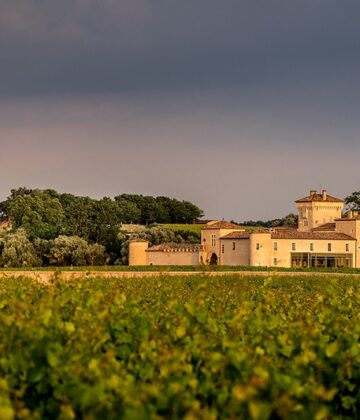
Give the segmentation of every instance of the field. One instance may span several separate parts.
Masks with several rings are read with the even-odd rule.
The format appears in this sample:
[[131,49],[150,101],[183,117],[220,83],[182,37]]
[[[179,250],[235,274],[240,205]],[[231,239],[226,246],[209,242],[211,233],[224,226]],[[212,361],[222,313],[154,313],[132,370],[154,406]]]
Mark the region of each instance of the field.
[[220,278],[197,274],[191,277],[161,277],[121,280],[102,279],[61,282],[56,280],[49,286],[24,278],[0,278],[0,419],[7,420],[16,418],[103,419],[268,419],[286,418],[299,419],[358,418],[360,413],[360,306],[360,284],[358,279],[349,277],[298,278],[288,277],[242,277],[229,275]]
[[163,228],[175,231],[189,231],[200,235],[201,231],[201,229],[206,225],[202,224],[159,224],[156,226]]

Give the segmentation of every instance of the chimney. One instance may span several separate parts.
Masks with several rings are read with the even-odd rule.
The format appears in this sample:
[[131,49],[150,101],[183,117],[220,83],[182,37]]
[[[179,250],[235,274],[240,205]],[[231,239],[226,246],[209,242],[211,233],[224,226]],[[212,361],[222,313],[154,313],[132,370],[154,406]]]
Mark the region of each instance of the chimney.
[[315,190],[310,190],[310,196],[313,196],[317,194],[317,191]]
[[322,190],[322,197],[323,201],[326,201],[327,199],[327,191],[326,190]]

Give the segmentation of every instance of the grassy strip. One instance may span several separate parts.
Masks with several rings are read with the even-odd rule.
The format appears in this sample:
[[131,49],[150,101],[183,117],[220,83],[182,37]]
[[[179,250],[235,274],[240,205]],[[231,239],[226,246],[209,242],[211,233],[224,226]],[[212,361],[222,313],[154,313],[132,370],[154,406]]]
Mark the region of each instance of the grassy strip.
[[238,266],[205,266],[201,265],[191,266],[152,266],[91,266],[79,267],[75,266],[69,267],[56,267],[52,266],[48,267],[31,267],[9,268],[0,268],[0,271],[66,271],[81,271],[86,272],[90,271],[103,272],[183,272],[236,272],[242,271],[257,272],[269,271],[267,272],[318,272],[329,273],[352,274],[360,274],[360,269],[354,268],[345,268],[341,269],[331,268],[293,268],[271,267],[260,267]]

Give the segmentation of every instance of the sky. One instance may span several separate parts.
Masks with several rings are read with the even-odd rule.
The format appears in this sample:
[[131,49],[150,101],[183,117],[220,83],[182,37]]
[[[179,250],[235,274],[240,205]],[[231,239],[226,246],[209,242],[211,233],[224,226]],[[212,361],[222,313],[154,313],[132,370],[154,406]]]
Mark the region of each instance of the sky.
[[342,198],[360,189],[360,1],[354,0],[96,0],[0,0],[0,201],[15,187],[47,188],[100,198],[125,193],[168,196],[192,201],[204,210],[206,217],[239,221],[280,217],[295,210],[294,200],[308,194],[310,189],[326,189],[331,194]]

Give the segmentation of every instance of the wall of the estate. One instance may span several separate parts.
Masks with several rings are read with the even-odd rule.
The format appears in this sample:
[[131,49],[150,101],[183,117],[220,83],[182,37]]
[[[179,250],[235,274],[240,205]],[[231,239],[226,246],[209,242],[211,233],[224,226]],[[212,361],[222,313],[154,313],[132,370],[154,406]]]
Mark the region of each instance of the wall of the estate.
[[271,248],[272,244],[271,239],[271,233],[252,233],[250,236],[250,266],[271,266]]
[[150,265],[198,265],[200,262],[200,257],[199,252],[170,251],[153,251],[149,250],[146,252],[147,256],[147,263]]
[[346,234],[353,237],[357,239],[356,250],[356,265],[355,263],[356,268],[360,268],[360,220],[355,219],[351,219],[347,220],[345,219],[341,219],[343,220],[337,220],[336,223],[336,231],[339,232]]
[[222,239],[221,242],[221,265],[242,266],[250,266],[250,239]]

